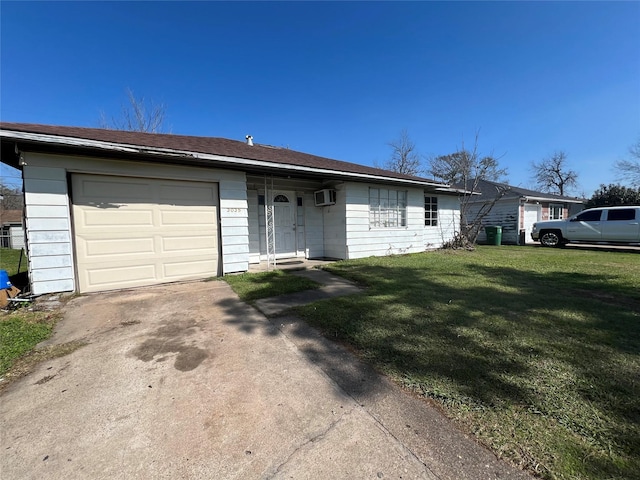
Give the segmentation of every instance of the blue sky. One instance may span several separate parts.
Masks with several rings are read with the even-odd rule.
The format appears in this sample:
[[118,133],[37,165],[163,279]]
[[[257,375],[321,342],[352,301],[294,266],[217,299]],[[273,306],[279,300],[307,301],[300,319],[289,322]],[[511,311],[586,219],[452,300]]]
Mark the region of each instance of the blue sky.
[[166,106],[166,126],[172,133],[223,137],[241,140],[249,133],[255,141],[366,165],[383,164],[390,156],[388,144],[405,128],[424,156],[453,153],[463,141],[469,146],[478,130],[480,151],[500,157],[511,184],[532,188],[531,163],[562,149],[568,154],[569,167],[579,172],[580,189],[572,193],[590,196],[600,183],[615,182],[614,162],[628,155],[628,148],[640,138],[640,2],[286,2],[13,2],[1,1],[0,118],[5,121],[98,127],[101,112],[117,116],[126,100],[126,89]]

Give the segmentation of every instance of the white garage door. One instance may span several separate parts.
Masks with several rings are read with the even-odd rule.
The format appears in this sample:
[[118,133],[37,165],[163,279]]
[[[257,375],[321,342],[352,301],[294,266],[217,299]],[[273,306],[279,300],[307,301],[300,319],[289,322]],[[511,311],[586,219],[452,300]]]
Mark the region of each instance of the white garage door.
[[73,215],[79,292],[92,292],[214,276],[218,274],[218,184],[181,181],[75,174],[72,178]]
[[541,206],[536,204],[524,204],[524,219],[525,239],[525,243],[535,243],[531,237],[532,225],[540,220],[541,212]]

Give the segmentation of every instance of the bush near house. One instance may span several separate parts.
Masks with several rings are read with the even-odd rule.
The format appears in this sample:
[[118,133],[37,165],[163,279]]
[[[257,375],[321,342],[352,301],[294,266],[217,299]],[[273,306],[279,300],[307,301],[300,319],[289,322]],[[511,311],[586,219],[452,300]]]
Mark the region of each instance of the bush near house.
[[640,478],[640,256],[636,253],[592,251],[575,249],[551,250],[534,247],[480,247],[475,251],[449,251],[338,262],[327,269],[369,287],[363,294],[320,302],[298,310],[305,319],[332,338],[348,344],[402,386],[431,401],[437,402],[447,415],[500,456],[544,478],[565,479]]

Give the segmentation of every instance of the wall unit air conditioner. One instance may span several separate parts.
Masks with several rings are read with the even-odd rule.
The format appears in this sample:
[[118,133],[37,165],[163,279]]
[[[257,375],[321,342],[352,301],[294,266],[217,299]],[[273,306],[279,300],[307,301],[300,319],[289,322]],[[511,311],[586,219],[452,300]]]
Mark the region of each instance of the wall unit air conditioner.
[[334,205],[336,202],[336,191],[332,189],[325,189],[314,192],[315,206],[321,206]]

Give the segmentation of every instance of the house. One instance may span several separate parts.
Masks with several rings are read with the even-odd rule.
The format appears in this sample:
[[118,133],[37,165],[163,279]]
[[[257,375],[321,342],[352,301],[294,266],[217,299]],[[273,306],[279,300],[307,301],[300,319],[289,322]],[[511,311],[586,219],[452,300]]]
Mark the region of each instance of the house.
[[[475,218],[493,202],[496,201],[489,213],[481,221],[483,226],[502,226],[502,243],[512,244],[534,243],[530,235],[533,224],[538,221],[566,218],[577,209],[582,210],[583,200],[578,198],[551,194],[530,190],[493,181],[480,180],[474,190],[480,194],[470,198],[467,217],[471,220]],[[479,243],[486,242],[486,233],[483,227],[478,238]]]
[[0,209],[0,247],[4,248],[19,249],[24,248],[25,244],[22,217],[22,210],[8,210]]
[[249,264],[278,261],[285,258],[309,259],[316,258],[348,259],[423,251],[438,247],[453,237],[459,223],[459,200],[455,190],[435,181],[256,143],[247,135],[247,142],[216,138],[1,122],[0,127],[2,161],[23,171],[27,249],[32,292],[38,294],[67,291],[91,292],[157,284],[248,271]]

